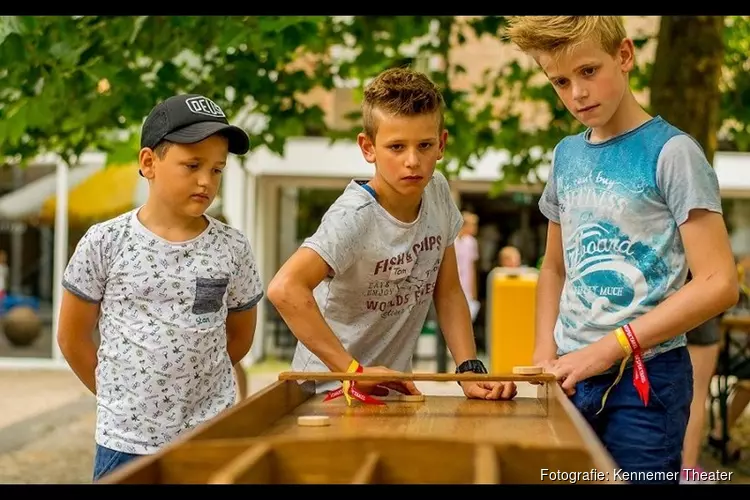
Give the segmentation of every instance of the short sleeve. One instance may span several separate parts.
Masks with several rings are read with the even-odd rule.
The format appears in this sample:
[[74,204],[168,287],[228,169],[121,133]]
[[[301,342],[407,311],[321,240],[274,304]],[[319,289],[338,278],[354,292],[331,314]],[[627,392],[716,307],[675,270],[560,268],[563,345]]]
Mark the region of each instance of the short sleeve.
[[557,148],[556,146],[552,153],[548,178],[544,189],[540,197],[538,205],[541,213],[551,221],[560,224],[560,216],[559,203],[557,193],[557,183],[555,175],[556,170],[555,165],[555,160]]
[[301,246],[315,251],[328,265],[336,276],[342,274],[356,261],[358,253],[357,249],[360,242],[364,240],[364,234],[368,226],[365,219],[366,215],[352,206],[334,204],[324,215],[319,226],[313,235],[305,239]]
[[230,280],[230,285],[228,290],[227,307],[229,312],[236,312],[248,310],[257,305],[264,295],[262,283],[255,258],[250,243],[244,235],[237,236],[237,245],[235,267],[235,271]]
[[103,239],[103,232],[98,224],[90,227],[78,243],[64,271],[62,285],[65,289],[83,300],[94,303],[98,303],[103,299],[107,277],[107,260],[104,255],[105,243]]
[[689,135],[682,134],[674,137],[667,141],[663,147],[658,159],[657,170],[657,184],[665,201],[678,225],[683,224],[688,218],[690,211],[694,209],[705,209],[722,214],[721,199],[717,175],[715,171],[706,158],[700,145]]

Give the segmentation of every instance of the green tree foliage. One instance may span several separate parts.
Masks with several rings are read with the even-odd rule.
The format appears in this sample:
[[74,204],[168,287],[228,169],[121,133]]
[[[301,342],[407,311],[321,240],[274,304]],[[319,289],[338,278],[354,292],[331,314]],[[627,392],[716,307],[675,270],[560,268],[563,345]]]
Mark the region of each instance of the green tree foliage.
[[177,92],[203,93],[210,96],[232,116],[247,105],[268,117],[267,126],[254,135],[253,146],[264,144],[278,151],[286,136],[303,134],[306,122],[322,122],[320,108],[302,106],[295,97],[319,84],[330,88],[332,79],[324,64],[310,74],[293,65],[300,51],[320,53],[327,49],[323,35],[329,18],[301,16],[274,17],[172,16],[111,17],[107,16],[25,16],[0,19],[0,58],[4,63],[0,73],[0,154],[16,161],[27,160],[38,153],[53,152],[72,162],[84,151],[97,148],[109,151],[118,144],[132,145],[134,141],[122,132],[137,130],[146,114],[157,101]]
[[[427,71],[443,89],[448,108],[446,122],[450,137],[446,161],[441,164],[449,176],[474,165],[489,150],[508,150],[510,158],[502,167],[503,182],[536,181],[538,165],[544,162],[552,148],[562,137],[582,129],[571,117],[547,82],[531,80],[540,70],[514,62],[490,67],[473,88],[459,88],[453,83],[467,71],[450,53],[451,44],[462,45],[468,38],[501,37],[506,18],[499,16],[460,18],[452,16],[357,16],[342,18],[298,16],[208,17],[168,16],[116,17],[105,16],[29,17],[0,18],[0,57],[5,63],[0,70],[0,155],[18,162],[44,152],[56,152],[72,162],[86,149],[110,150],[112,158],[131,158],[137,146],[137,132],[143,119],[155,102],[177,92],[202,92],[217,101],[234,121],[244,109],[266,117],[255,126],[248,126],[253,148],[265,146],[281,154],[288,137],[313,134],[353,138],[360,125],[350,130],[327,130],[323,112],[303,97],[316,89],[330,89],[342,81],[356,82],[360,89],[377,72],[396,65],[418,64],[432,57],[442,62],[441,68]],[[747,59],[750,28],[747,17],[727,17],[720,120],[729,125],[731,142],[740,150],[750,147]],[[523,108],[517,103],[525,103],[550,119],[540,129],[521,128]],[[648,88],[653,67],[643,63],[631,77],[636,88]],[[636,39],[636,47],[642,47],[649,39]]]

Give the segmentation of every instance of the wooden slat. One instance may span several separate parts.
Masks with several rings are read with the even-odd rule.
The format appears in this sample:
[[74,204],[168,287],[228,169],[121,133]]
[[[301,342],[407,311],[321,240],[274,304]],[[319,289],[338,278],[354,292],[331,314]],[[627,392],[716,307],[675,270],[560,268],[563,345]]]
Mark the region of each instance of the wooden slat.
[[366,462],[369,454],[377,454],[379,459],[375,475],[371,478],[374,484],[441,484],[471,483],[473,479],[473,465],[474,447],[472,443],[454,441],[447,439],[403,439],[399,437],[315,438],[297,439],[281,436],[268,439],[273,449],[275,484],[350,484]]
[[380,454],[376,452],[371,452],[366,455],[365,459],[354,475],[351,481],[351,484],[377,484],[378,469],[380,460]]
[[296,383],[277,381],[269,386],[227,410],[212,420],[196,428],[189,438],[190,440],[217,439],[236,437],[252,437],[260,434],[280,418],[292,411],[309,398],[311,394],[306,392]]
[[279,373],[278,380],[317,381],[340,381],[345,380],[375,382],[398,381],[428,381],[447,382],[470,381],[503,381],[526,382],[551,382],[555,380],[555,375],[546,373],[535,375],[502,374],[450,373],[405,373],[401,372],[390,374],[353,373],[337,372],[296,372],[288,371]]
[[225,440],[211,440],[190,442],[176,449],[161,459],[160,464],[162,484],[205,484],[214,473],[249,449],[258,443],[250,439],[227,439]]
[[501,472],[499,466],[496,449],[492,445],[483,444],[476,447],[474,463],[474,484],[500,484]]
[[[500,445],[497,453],[503,484],[571,484],[569,476],[573,473],[579,473],[576,483],[591,483],[612,481],[612,471],[617,469],[597,469],[590,452],[582,447],[558,447],[534,445],[522,442]],[[592,471],[600,471],[608,477],[599,477],[592,475]],[[566,471],[567,476],[554,475],[559,471]]]
[[273,483],[273,465],[272,449],[268,443],[261,443],[247,450],[228,463],[208,479],[207,484],[269,484]]

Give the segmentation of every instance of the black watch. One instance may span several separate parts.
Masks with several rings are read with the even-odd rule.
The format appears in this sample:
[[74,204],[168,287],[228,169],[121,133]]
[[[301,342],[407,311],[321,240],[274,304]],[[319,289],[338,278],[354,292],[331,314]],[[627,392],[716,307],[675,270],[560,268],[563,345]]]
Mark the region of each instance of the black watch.
[[[459,374],[469,372],[481,374],[488,374],[487,370],[484,364],[478,359],[470,359],[472,360],[467,360],[462,363],[456,368],[455,373]],[[459,380],[458,382],[459,386],[461,383]]]

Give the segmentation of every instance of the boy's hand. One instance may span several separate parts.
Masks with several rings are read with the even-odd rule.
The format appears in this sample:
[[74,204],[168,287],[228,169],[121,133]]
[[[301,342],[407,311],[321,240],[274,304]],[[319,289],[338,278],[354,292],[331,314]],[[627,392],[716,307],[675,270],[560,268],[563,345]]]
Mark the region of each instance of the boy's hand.
[[575,387],[577,383],[603,372],[609,368],[622,358],[623,351],[614,335],[607,335],[598,341],[580,350],[566,354],[554,361],[544,370],[555,375],[565,393],[570,396],[575,393]]
[[462,382],[461,386],[467,398],[473,399],[496,400],[509,400],[515,397],[517,393],[517,388],[514,382]]
[[[542,359],[534,358],[533,362],[533,366],[537,366],[542,367],[544,373],[550,373],[552,370],[552,365],[557,361],[557,357],[555,356],[548,359]],[[529,384],[536,385],[542,385],[543,382],[530,381]]]
[[[421,395],[421,393],[417,388],[413,381],[389,381],[386,379],[380,382],[371,382],[355,381],[357,389],[364,393],[370,394],[376,396],[384,396],[388,395],[389,389],[408,395]],[[392,373],[402,373],[383,366],[376,366],[374,367],[363,367],[363,373],[374,374],[382,374],[386,375]]]

